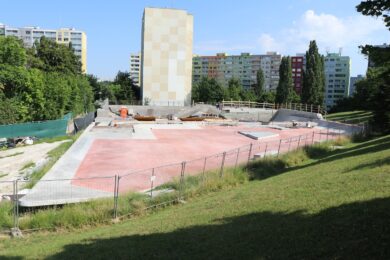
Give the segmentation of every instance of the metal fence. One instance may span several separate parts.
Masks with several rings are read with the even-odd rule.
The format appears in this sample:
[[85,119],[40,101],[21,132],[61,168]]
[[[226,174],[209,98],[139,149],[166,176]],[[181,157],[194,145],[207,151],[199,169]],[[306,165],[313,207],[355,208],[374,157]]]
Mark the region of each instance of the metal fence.
[[[144,194],[148,207],[153,207],[186,199],[186,179],[196,176],[197,183],[204,184],[210,176],[224,178],[226,169],[235,169],[239,166],[243,166],[254,160],[269,157],[276,157],[297,149],[325,141],[336,139],[347,134],[339,130],[327,130],[323,131],[314,131],[306,134],[283,139],[264,141],[254,141],[250,144],[212,155],[196,159],[130,172],[126,174],[98,177],[50,180],[40,180],[29,194],[30,206],[39,205],[60,205],[72,203],[89,201],[100,198],[107,198],[106,203],[111,210],[105,215],[106,219],[123,217],[133,213],[128,210],[131,199],[127,196],[132,192],[140,192]],[[30,180],[15,180],[17,181],[0,182],[0,189],[6,185],[13,191],[9,197],[8,212],[12,209],[12,219],[4,220],[7,209],[0,204],[0,231],[9,232],[9,228],[19,229],[20,225],[19,219],[23,219],[25,214],[25,208],[21,214],[20,207],[24,202],[20,191],[30,184]],[[163,194],[168,194],[169,199],[163,201],[158,199]],[[99,210],[101,209],[92,207],[87,210]],[[33,192],[38,190],[42,192]]]

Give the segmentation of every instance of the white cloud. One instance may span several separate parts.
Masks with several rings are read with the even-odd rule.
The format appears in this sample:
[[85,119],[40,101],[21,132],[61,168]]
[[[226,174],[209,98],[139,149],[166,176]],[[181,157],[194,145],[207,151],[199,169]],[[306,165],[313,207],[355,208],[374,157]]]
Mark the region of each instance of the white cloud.
[[274,46],[282,51],[291,54],[298,52],[302,52],[306,50],[310,40],[316,40],[317,44],[324,49],[327,48],[334,50],[343,47],[348,47],[351,45],[357,46],[364,43],[368,43],[367,39],[379,31],[387,32],[382,21],[378,19],[358,15],[345,18],[339,18],[330,14],[317,14],[312,10],[308,10],[302,15],[298,21],[294,21],[290,27],[283,30],[283,31],[272,36],[268,34],[262,34],[258,40],[261,49],[270,48],[269,51]]
[[268,51],[272,51],[283,52],[285,49],[282,44],[278,42],[269,34],[263,33],[257,40],[260,45],[261,51],[264,53]]
[[365,73],[367,62],[360,52],[357,46],[365,44],[380,44],[384,42],[388,42],[389,37],[388,30],[386,29],[382,20],[356,14],[358,15],[342,18],[329,14],[321,13],[319,14],[312,10],[307,10],[297,21],[293,21],[291,25],[280,32],[270,34],[265,33],[260,36],[257,41],[259,45],[257,49],[263,52],[275,50],[285,55],[294,55],[297,53],[305,53],[311,40],[316,40],[320,52],[324,53],[329,50],[331,52],[338,52],[339,48],[343,49],[342,54],[350,56],[352,60],[352,75]]

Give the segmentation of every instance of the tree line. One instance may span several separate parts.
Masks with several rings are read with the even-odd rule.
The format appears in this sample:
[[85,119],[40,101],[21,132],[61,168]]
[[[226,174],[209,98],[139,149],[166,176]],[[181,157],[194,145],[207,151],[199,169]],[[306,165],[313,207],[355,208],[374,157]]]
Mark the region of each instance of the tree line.
[[[339,101],[337,105],[332,110],[335,112],[357,110],[368,110],[373,111],[373,116],[372,125],[375,131],[386,133],[390,133],[390,47],[388,46],[378,47],[370,45],[360,46],[362,54],[368,57],[371,66],[368,68],[365,79],[359,81],[355,84],[356,88],[355,93],[352,97],[345,98]],[[362,13],[364,15],[380,17],[384,20],[386,26],[390,31],[390,6],[389,1],[373,0],[369,1],[363,1],[356,7],[358,12]]]
[[306,66],[303,72],[303,82],[302,93],[299,97],[294,88],[294,83],[292,77],[292,66],[290,56],[282,57],[281,63],[279,69],[279,82],[276,91],[266,91],[265,86],[264,73],[260,67],[256,74],[256,83],[249,89],[244,89],[238,79],[233,78],[228,81],[227,87],[223,87],[216,79],[203,77],[192,89],[192,97],[195,102],[217,103],[223,100],[238,100],[277,103],[305,103],[323,106],[325,86],[324,63],[324,57],[318,53],[318,49],[315,41],[310,41],[309,49],[306,53]]
[[21,40],[11,36],[0,36],[0,124],[9,124],[23,122],[49,120],[62,118],[67,113],[72,112],[74,116],[95,110],[95,100],[108,98],[113,103],[129,103],[140,99],[140,89],[135,85],[128,72],[119,71],[114,80],[99,82],[96,76],[82,74],[80,59],[74,53],[71,45],[63,45],[43,37],[30,48],[26,48]]
[[81,64],[78,57],[73,52],[71,47],[58,44],[44,37],[31,48],[25,48],[22,41],[14,37],[6,37],[2,36],[0,39],[0,124],[7,124],[19,122],[58,119],[68,112],[72,112],[76,115],[93,110],[93,93],[88,80],[81,72]]

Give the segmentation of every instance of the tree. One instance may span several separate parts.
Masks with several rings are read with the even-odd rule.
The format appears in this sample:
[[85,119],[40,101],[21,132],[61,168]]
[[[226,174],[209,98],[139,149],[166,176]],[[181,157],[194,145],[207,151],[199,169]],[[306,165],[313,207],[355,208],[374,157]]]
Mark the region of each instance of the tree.
[[[372,123],[376,130],[385,133],[390,133],[390,47],[379,47],[367,45],[365,47],[361,46],[362,52],[364,55],[368,56],[372,67],[368,69],[366,79],[358,82],[356,89],[356,97],[359,104],[364,104],[368,101],[369,105],[368,107],[373,109],[373,114],[374,114]],[[390,30],[390,1],[376,0],[372,0],[370,1],[363,1],[356,7],[358,12],[360,12],[364,15],[382,17],[389,30]]]
[[203,77],[192,89],[192,97],[195,102],[215,103],[218,102],[222,101],[224,98],[224,90],[220,84],[214,79],[212,78],[210,79],[206,77]]
[[278,85],[276,91],[276,102],[279,103],[289,103],[294,102],[296,98],[296,94],[294,90],[294,86],[292,78],[292,75],[291,60],[289,56],[285,57],[283,57],[279,68],[279,77],[280,77]]
[[273,91],[269,91],[265,92],[262,98],[263,103],[264,102],[271,103],[275,103],[276,101],[276,93]]
[[314,40],[310,42],[309,49],[306,53],[306,68],[303,74],[303,84],[301,97],[303,103],[311,104],[316,105],[324,105],[325,85],[324,64],[324,60],[323,56],[318,53],[318,49],[315,41]]
[[261,100],[264,93],[264,74],[261,68],[257,71],[256,78],[256,83],[254,91],[256,96],[258,100]]
[[23,44],[20,40],[15,37],[0,37],[0,64],[6,64],[14,66],[24,66],[26,62],[27,58],[26,51],[23,46]]
[[377,17],[382,16],[384,21],[386,25],[389,29],[390,31],[390,15],[389,17],[390,9],[390,2],[387,0],[370,0],[366,1],[362,1],[359,5],[356,6],[358,12],[360,12],[364,15],[369,16],[375,16]]
[[139,100],[140,92],[139,87],[137,87],[134,83],[133,79],[130,77],[130,73],[126,72],[118,71],[118,72],[114,81],[113,84],[119,85],[122,87],[121,88],[118,93],[115,93],[116,99],[121,103],[129,103],[136,99]]
[[229,80],[228,85],[228,89],[229,99],[234,100],[241,100],[241,98],[240,94],[242,90],[242,87],[240,81],[237,79],[233,78]]
[[57,72],[77,74],[81,74],[81,62],[78,56],[75,55],[71,46],[59,44],[43,36],[40,40],[35,43],[36,53],[34,54],[41,62],[39,63],[35,62],[34,65],[39,66],[43,66],[37,68],[49,72]]

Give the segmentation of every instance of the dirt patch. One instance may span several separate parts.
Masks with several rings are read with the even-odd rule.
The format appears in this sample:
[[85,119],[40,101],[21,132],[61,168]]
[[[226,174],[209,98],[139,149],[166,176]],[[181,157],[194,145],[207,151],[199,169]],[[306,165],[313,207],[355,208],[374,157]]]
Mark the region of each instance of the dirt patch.
[[57,142],[36,144],[29,146],[19,147],[3,151],[0,151],[0,195],[7,193],[12,192],[12,183],[6,181],[12,181],[19,178],[23,177],[21,169],[25,168],[27,164],[36,165],[40,161],[44,160],[48,158],[48,152],[56,148],[61,144],[71,140],[65,140]]

